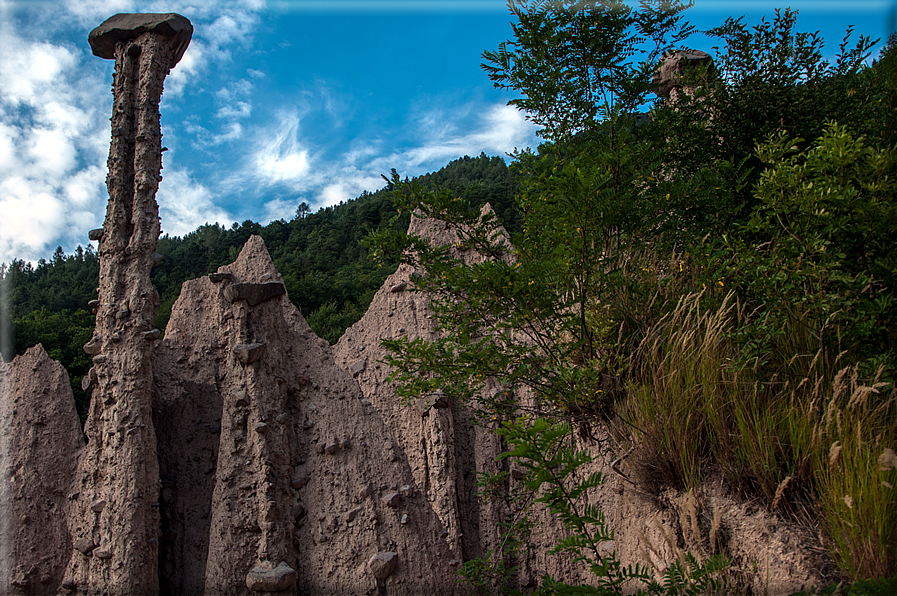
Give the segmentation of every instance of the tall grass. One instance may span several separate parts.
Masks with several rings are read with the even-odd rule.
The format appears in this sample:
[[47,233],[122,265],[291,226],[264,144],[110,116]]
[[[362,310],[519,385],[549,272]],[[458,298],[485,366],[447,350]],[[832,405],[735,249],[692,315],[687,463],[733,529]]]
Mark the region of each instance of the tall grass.
[[765,504],[769,511],[788,509],[799,500],[818,512],[833,560],[850,580],[884,577],[897,574],[897,457],[897,399],[893,388],[877,378],[861,380],[855,367],[844,368],[832,378],[833,363],[800,349],[801,337],[792,337],[799,363],[773,376],[756,364],[735,366],[737,352],[731,333],[749,317],[730,293],[717,306],[705,307],[703,292],[682,297],[674,309],[652,326],[633,357],[626,400],[619,410],[633,429],[637,446],[635,468],[644,487],[656,491],[668,485],[688,490],[697,489],[710,472],[722,472],[732,486]]
[[814,429],[814,482],[835,561],[842,572],[852,578],[875,578],[893,576],[897,563],[897,461],[893,456],[897,438],[897,421],[894,390],[890,391],[890,396],[882,399],[882,391],[888,387],[877,378],[867,385],[857,378],[856,369],[843,369],[837,375],[830,398]]
[[700,302],[701,294],[691,294],[680,299],[676,308],[651,328],[637,350],[632,370],[624,416],[636,431],[641,442],[639,469],[647,482],[668,484],[686,489],[696,489],[700,486],[705,462],[716,452],[727,449],[725,429],[730,425],[727,408],[729,386],[727,374],[719,364],[725,348],[725,321],[731,316],[734,305],[729,296],[716,311],[702,310]]

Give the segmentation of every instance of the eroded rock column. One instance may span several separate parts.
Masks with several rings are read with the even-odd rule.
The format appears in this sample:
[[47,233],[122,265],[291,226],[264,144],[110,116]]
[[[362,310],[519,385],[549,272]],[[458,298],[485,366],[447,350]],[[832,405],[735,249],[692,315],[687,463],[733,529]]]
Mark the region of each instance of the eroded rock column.
[[[284,285],[279,280],[260,283],[232,283],[223,288],[222,297],[233,313],[232,336],[228,355],[226,380],[222,384],[223,410],[215,490],[213,495],[206,580],[206,594],[242,594],[248,592],[278,592],[294,594],[297,575],[294,569],[293,519],[302,513],[290,513],[290,432],[287,381],[269,367],[268,336],[281,336],[287,323],[282,319],[281,296],[285,295]],[[245,569],[245,580],[235,584],[234,577]],[[265,321],[279,321],[270,329]]]
[[172,14],[122,14],[113,16],[91,32],[89,39],[94,55],[115,60],[111,146],[108,161],[107,188],[110,196],[99,245],[100,274],[95,335],[83,349],[93,356],[91,405],[84,431],[89,443],[79,469],[80,489],[69,523],[75,549],[62,587],[80,593],[151,594],[158,591],[159,477],[155,434],[151,412],[153,376],[152,355],[154,342],[161,333],[153,327],[159,298],[149,279],[160,228],[155,196],[161,176],[161,133],[159,108],[164,78],[183,54],[192,36],[192,26],[186,18]]

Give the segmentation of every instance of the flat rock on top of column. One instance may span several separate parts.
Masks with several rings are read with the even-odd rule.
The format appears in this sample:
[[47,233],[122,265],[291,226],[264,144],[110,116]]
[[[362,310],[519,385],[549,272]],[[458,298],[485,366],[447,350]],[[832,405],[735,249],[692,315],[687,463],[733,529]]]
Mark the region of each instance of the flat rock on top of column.
[[672,89],[681,86],[682,73],[689,69],[699,66],[706,67],[712,70],[715,66],[712,56],[704,51],[691,49],[684,49],[666,53],[653,76],[651,84],[655,85],[657,94],[664,97],[669,96]]
[[172,51],[172,62],[169,67],[176,65],[183,55],[192,38],[193,26],[187,18],[174,13],[121,13],[112,16],[90,32],[88,40],[94,55],[107,59],[114,59],[115,46],[117,42],[133,39],[148,31],[162,35],[168,40]]

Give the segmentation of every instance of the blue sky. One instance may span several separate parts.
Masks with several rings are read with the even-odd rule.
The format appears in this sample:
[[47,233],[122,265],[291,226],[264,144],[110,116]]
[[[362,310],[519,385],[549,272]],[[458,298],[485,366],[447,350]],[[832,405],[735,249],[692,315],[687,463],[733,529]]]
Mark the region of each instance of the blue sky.
[[[503,0],[245,0],[237,3],[208,0],[0,0],[0,260],[47,258],[59,244],[68,252],[87,243],[87,230],[101,226],[106,205],[105,162],[108,151],[112,62],[91,56],[86,34],[110,15],[120,12],[179,12],[193,21],[195,33],[188,51],[167,80],[162,105],[164,168],[159,194],[163,232],[180,236],[205,223],[291,218],[300,202],[306,201],[316,210],[382,187],[381,175],[393,168],[409,176],[436,170],[462,155],[500,155],[538,143],[533,125],[506,103],[514,95],[494,88],[480,67],[482,50],[493,49],[510,36],[510,16]],[[848,24],[855,24],[857,33],[884,39],[895,28],[895,0],[818,0],[789,3],[800,11],[799,30],[821,30],[831,58]],[[766,1],[699,0],[686,16],[701,28],[719,24],[728,16],[744,16],[751,25],[782,3]],[[710,51],[708,41],[697,39],[688,45]]]

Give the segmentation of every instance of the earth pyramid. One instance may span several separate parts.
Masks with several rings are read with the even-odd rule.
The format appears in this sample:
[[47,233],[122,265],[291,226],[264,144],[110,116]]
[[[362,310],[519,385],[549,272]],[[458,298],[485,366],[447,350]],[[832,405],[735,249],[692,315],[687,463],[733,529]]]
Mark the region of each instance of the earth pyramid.
[[454,592],[456,565],[442,523],[414,483],[408,461],[401,456],[390,433],[349,374],[335,365],[328,343],[316,337],[287,295],[260,237],[251,238],[235,263],[185,286],[174,308],[164,341],[153,323],[159,300],[148,274],[160,257],[154,251],[160,230],[155,194],[161,179],[161,135],[158,109],[164,77],[184,53],[193,31],[190,22],[177,14],[114,15],[90,34],[94,54],[116,60],[108,185],[110,197],[104,227],[89,234],[98,242],[101,265],[94,336],[84,347],[95,363],[83,384],[93,397],[82,437],[64,371],[38,346],[0,369],[4,477],[14,480],[0,491],[4,514],[0,534],[3,594],[247,594],[263,592],[344,594]]
[[[402,265],[377,293],[367,314],[333,346],[316,336],[292,302],[260,236],[251,237],[234,263],[183,285],[164,336],[153,325],[159,300],[149,278],[160,228],[155,194],[161,179],[161,136],[158,107],[164,78],[185,52],[193,30],[188,20],[172,13],[113,16],[90,34],[93,53],[116,61],[108,185],[110,198],[103,228],[89,233],[98,242],[101,265],[94,336],[84,347],[95,363],[83,384],[93,397],[82,435],[66,373],[39,345],[0,367],[0,585],[0,594],[182,595],[317,594],[451,594],[464,592],[455,573],[463,562],[498,552],[515,570],[508,579],[513,586],[527,589],[547,573],[570,583],[593,582],[586,565],[547,553],[567,532],[557,521],[538,508],[519,548],[507,553],[501,527],[515,516],[500,494],[480,495],[477,480],[481,473],[505,472],[503,490],[518,486],[524,475],[507,460],[495,460],[505,447],[491,429],[475,424],[467,407],[441,392],[401,405],[389,381],[381,338],[436,336],[427,294],[412,290],[420,272]],[[649,562],[657,573],[678,559],[684,546],[702,555],[698,516],[711,517],[727,537],[734,570],[765,565],[764,573],[751,576],[753,591],[785,595],[815,582],[817,566],[798,528],[730,498],[721,487],[707,486],[700,495],[673,492],[646,496],[625,476],[625,456],[580,437],[578,445],[600,454],[585,473],[600,471],[608,481],[582,496],[602,509],[617,537],[601,546],[627,564]],[[482,261],[443,223],[413,218],[410,231],[450,249],[468,265]]]

